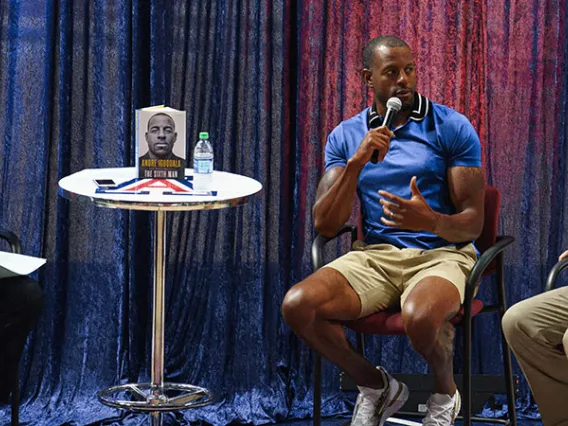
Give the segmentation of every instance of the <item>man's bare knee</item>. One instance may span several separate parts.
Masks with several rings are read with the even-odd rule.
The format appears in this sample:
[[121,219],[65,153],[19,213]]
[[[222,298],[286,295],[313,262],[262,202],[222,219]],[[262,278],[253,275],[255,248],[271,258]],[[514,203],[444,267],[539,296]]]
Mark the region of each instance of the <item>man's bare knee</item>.
[[406,300],[402,308],[402,317],[406,332],[415,350],[424,356],[428,356],[435,348],[437,344],[448,345],[453,341],[453,326],[448,322],[460,307],[459,293],[452,283],[439,277],[428,277],[417,284]]
[[422,303],[413,298],[408,298],[402,309],[402,317],[406,332],[410,337],[424,335],[436,335],[437,331],[446,323],[448,319],[446,314],[437,309],[436,305],[428,302]]
[[287,324],[296,332],[300,331],[311,325],[316,319],[325,320],[351,320],[357,318],[360,311],[360,300],[345,278],[338,272],[329,268],[323,268],[290,289],[285,296],[282,305],[282,315]]
[[436,344],[436,338],[443,324],[444,323],[429,315],[426,310],[412,309],[406,303],[402,313],[406,333],[408,336],[414,349],[419,353],[423,355],[426,355],[430,353]]
[[283,317],[286,323],[296,332],[311,324],[315,318],[315,308],[310,301],[309,295],[307,295],[305,290],[301,285],[296,285],[287,292],[282,303],[281,309]]
[[417,334],[433,332],[440,328],[444,321],[441,320],[430,315],[427,309],[412,309],[406,304],[402,311],[403,321],[407,334]]
[[322,305],[328,302],[333,296],[329,291],[325,280],[321,280],[320,274],[316,273],[311,275],[301,282],[290,288],[286,294],[282,303],[282,314],[285,321],[296,333],[312,324],[318,315]]

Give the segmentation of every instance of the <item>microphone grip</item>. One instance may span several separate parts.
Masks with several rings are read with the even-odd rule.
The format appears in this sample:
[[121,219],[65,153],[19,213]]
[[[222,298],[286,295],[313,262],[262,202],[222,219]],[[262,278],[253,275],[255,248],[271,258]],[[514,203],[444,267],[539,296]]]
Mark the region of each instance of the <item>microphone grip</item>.
[[[383,124],[381,125],[390,128],[390,127],[392,123],[394,116],[397,113],[391,108],[387,108],[387,110],[385,114],[385,118]],[[372,155],[370,160],[372,164],[376,164],[378,161],[379,151],[375,149]]]
[[379,151],[375,149],[373,152],[372,156],[370,161],[371,161],[372,164],[377,164],[378,161]]

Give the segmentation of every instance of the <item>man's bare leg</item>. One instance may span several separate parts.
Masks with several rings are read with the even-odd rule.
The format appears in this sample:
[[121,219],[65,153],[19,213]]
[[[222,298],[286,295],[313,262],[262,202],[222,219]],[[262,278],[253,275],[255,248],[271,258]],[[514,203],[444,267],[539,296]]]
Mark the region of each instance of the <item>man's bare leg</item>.
[[419,282],[410,293],[405,302],[402,311],[403,320],[407,333],[414,348],[427,362],[433,373],[435,381],[434,393],[454,395],[456,390],[453,374],[453,351],[454,327],[449,321],[460,309],[460,297],[457,288],[450,282],[440,277],[427,277]]
[[354,350],[347,340],[344,328],[340,321],[354,320],[358,317],[361,310],[361,303],[359,297],[342,274],[331,268],[322,268],[301,282],[292,287],[286,295],[282,304],[282,313],[286,322],[292,329],[307,345],[350,375],[358,385],[370,388],[379,389],[384,387],[382,375],[372,364]]

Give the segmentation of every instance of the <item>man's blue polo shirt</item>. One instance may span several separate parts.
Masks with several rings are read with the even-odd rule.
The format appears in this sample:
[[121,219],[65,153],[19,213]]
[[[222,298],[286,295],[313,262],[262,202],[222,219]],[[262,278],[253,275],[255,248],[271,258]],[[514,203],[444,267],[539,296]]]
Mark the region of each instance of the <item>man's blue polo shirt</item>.
[[[401,248],[431,249],[453,244],[434,234],[427,232],[410,231],[384,225],[380,219],[384,215],[377,190],[382,189],[406,199],[411,198],[410,181],[413,176],[417,177],[418,188],[432,209],[438,212],[450,215],[456,212],[450,197],[447,176],[448,169],[455,166],[481,167],[481,147],[479,139],[473,127],[466,117],[452,109],[442,105],[437,104],[416,93],[414,109],[408,121],[401,126],[393,130],[394,136],[391,140],[389,151],[383,161],[376,164],[367,163],[361,172],[358,183],[358,194],[361,201],[365,241],[370,244],[386,243]],[[369,120],[374,120],[376,113],[368,108],[355,116],[339,124],[329,135],[325,149],[326,171],[337,166],[346,166],[347,160],[353,156],[369,129]],[[378,117],[378,123],[382,123],[383,117]]]

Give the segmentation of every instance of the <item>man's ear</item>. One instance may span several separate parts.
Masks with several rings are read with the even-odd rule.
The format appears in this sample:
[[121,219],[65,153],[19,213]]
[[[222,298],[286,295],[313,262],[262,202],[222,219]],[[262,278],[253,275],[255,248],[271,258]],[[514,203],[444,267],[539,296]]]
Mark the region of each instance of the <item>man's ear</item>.
[[175,132],[173,138],[173,142],[174,144],[177,140],[177,132]]
[[373,86],[372,77],[372,73],[370,69],[364,68],[362,72],[362,74],[365,84],[370,88],[374,87]]
[[145,139],[148,144],[148,132],[145,132]]

